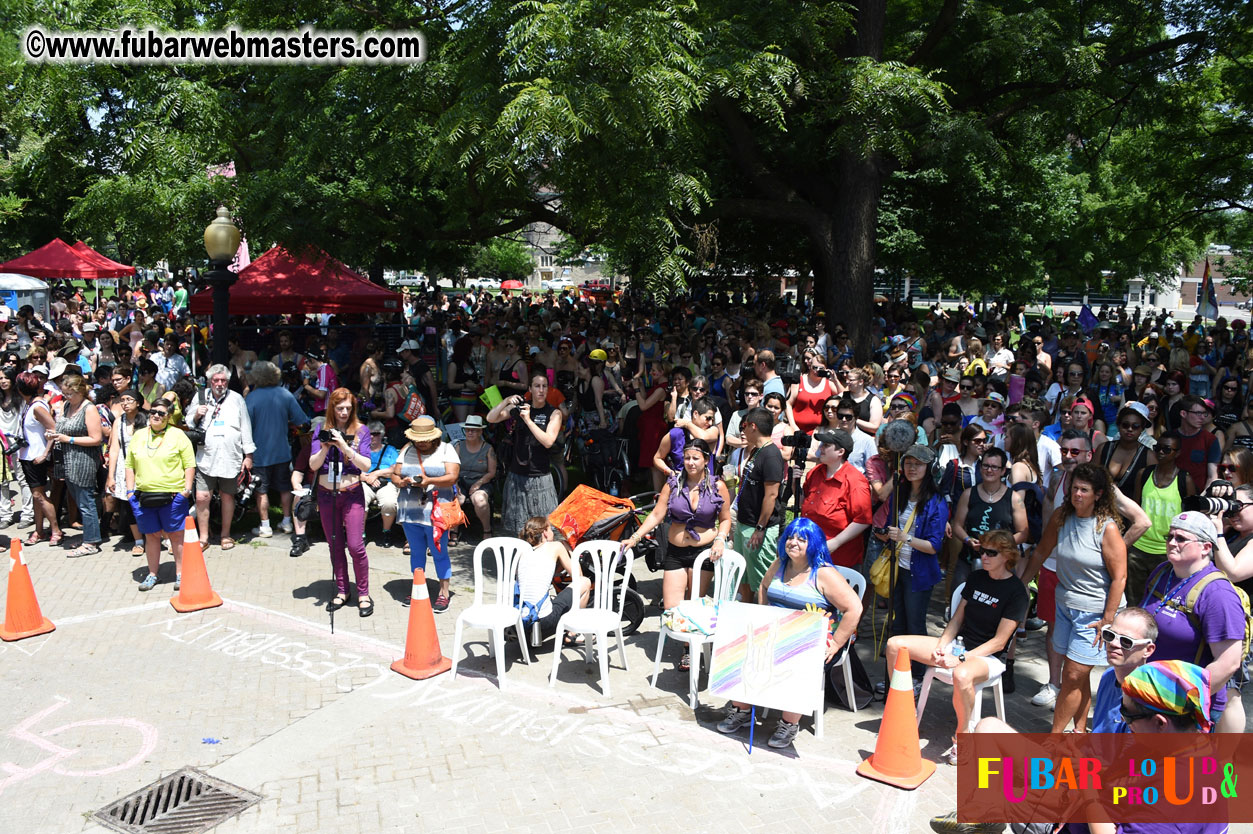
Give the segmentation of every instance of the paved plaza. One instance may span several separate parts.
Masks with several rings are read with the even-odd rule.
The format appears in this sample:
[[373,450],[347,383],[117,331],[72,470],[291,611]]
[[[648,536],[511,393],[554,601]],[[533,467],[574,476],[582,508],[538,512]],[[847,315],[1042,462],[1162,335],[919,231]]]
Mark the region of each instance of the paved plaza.
[[[627,643],[629,671],[613,661],[611,698],[601,697],[596,671],[568,649],[555,688],[547,687],[552,641],[526,667],[515,644],[508,649],[508,688],[499,690],[481,632],[469,632],[471,657],[457,675],[412,682],[387,668],[403,651],[408,612],[399,602],[411,593],[407,559],[399,549],[370,548],[375,616],[363,620],[352,607],[336,613],[333,635],[324,605],[334,592],[324,543],[298,559],[288,558],[286,536],[207,551],[208,570],[224,606],[183,616],[169,606],[170,583],[144,595],[135,589],[144,561],[108,547],[100,556],[74,560],[43,544],[25,550],[43,611],[58,627],[48,635],[0,646],[5,696],[0,706],[0,832],[31,834],[105,831],[89,817],[94,811],[186,765],[263,795],[263,799],[215,832],[563,832],[790,831],[924,832],[929,817],[954,807],[955,769],[943,764],[917,792],[902,791],[860,778],[853,769],[873,749],[882,703],[854,715],[831,702],[822,740],[814,738],[806,718],[794,747],[779,752],[764,746],[775,719],[759,727],[751,756],[744,735],[725,737],[715,731],[723,701],[702,690],[702,706],[694,714],[686,704],[687,675],[676,670],[679,648],[670,643],[658,690],[649,686],[657,624],[656,607]],[[1027,703],[1044,674],[1042,632],[1027,636],[1018,666],[1018,693],[1007,698],[1011,722],[1024,729],[1046,730],[1050,714]],[[454,619],[472,600],[471,548],[455,547],[452,607],[435,618],[442,648],[451,657]],[[947,687],[937,687],[922,726],[923,755],[937,760],[948,744],[954,720]],[[646,598],[656,601],[661,579],[637,561],[635,573]],[[872,639],[867,622],[858,646],[869,662]],[[167,555],[161,579],[173,580],[173,562]],[[868,663],[873,678],[881,677],[881,665]]]

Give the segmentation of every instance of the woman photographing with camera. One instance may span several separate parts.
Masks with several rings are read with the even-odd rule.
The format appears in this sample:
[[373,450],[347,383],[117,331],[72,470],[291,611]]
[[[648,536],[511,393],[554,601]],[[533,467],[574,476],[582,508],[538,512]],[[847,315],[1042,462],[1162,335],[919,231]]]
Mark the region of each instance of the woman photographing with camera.
[[410,547],[410,572],[425,568],[428,549],[434,557],[440,590],[432,606],[436,612],[445,611],[449,604],[449,589],[451,569],[447,536],[436,536],[432,518],[432,508],[435,501],[452,501],[461,466],[457,452],[451,444],[442,442],[442,432],[432,417],[422,416],[414,420],[404,436],[411,442],[402,447],[391,473],[391,481],[400,491],[398,498],[398,516]]
[[547,404],[548,382],[547,374],[542,370],[532,373],[526,399],[517,395],[506,398],[489,412],[487,421],[494,424],[513,419],[509,431],[511,446],[506,464],[508,472],[503,489],[502,524],[506,531],[520,530],[529,518],[538,516],[547,517],[559,503],[551,472],[551,450],[561,429],[562,420],[557,409]]
[[327,399],[325,424],[312,441],[308,468],[317,472],[317,499],[319,516],[328,542],[337,593],[328,605],[328,611],[335,611],[348,603],[346,548],[352,556],[360,617],[369,617],[375,607],[369,595],[368,561],[364,543],[365,499],[360,477],[371,465],[369,428],[358,420],[357,400],[348,388],[336,388]]

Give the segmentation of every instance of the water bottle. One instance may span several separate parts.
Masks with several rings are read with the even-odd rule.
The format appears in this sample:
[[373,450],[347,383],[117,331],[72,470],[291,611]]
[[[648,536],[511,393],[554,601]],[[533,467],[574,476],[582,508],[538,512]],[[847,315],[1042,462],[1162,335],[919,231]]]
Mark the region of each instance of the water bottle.
[[951,645],[950,652],[954,657],[960,658],[964,657],[966,650],[964,643],[964,639],[959,635]]

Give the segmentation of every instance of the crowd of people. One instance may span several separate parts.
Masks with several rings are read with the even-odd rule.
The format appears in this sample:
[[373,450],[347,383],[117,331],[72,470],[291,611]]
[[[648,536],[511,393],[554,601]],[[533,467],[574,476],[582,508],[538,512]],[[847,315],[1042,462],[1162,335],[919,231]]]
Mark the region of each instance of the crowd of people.
[[[953,669],[956,735],[970,730],[973,687],[995,675],[1012,694],[1017,641],[1045,629],[1050,674],[1029,702],[1052,713],[1055,732],[1109,727],[1113,695],[1097,693],[1093,719],[1089,675],[1116,642],[1128,653],[1153,631],[1154,659],[1186,661],[1203,669],[1213,695],[1206,715],[1222,732],[1244,731],[1240,689],[1247,680],[1247,595],[1253,591],[1253,423],[1248,325],[1118,308],[1080,326],[1077,316],[1035,316],[1017,304],[958,310],[916,309],[909,300],[880,304],[871,323],[874,358],[858,362],[846,328],[790,298],[704,291],[663,303],[629,292],[607,300],[576,293],[404,292],[402,312],[375,316],[274,316],[235,321],[225,364],[210,363],[212,334],[160,285],[127,290],[97,308],[66,288],[47,322],[25,307],[5,325],[0,367],[0,428],[7,440],[0,522],[32,528],[26,542],[62,543],[68,529],[83,530],[71,557],[94,555],[115,534],[150,562],[141,591],[157,583],[160,540],[193,513],[203,546],[231,550],[243,507],[261,511],[254,536],[291,535],[293,557],[309,550],[309,522],[316,512],[331,553],[337,594],[328,604],[371,614],[368,550],[396,546],[397,521],[413,568],[435,560],[437,612],[449,607],[450,537],[431,517],[439,502],[460,501],[472,523],[460,535],[526,535],[560,563],[560,537],[542,523],[581,475],[573,449],[607,435],[623,440],[622,475],[659,493],[658,505],[628,545],[650,534],[664,543],[663,607],[683,599],[698,555],[734,551],[747,559],[741,599],[790,608],[816,603],[838,621],[828,657],[835,662],[877,600],[855,595],[840,569],[872,575],[887,566],[888,658],[906,650],[920,679],[927,665]],[[960,602],[939,634],[928,624],[928,611],[961,587]],[[784,715],[770,743],[791,744],[800,717]],[[732,704],[719,730],[735,733],[747,720],[744,705]],[[372,543],[365,529],[376,506],[382,527]]]

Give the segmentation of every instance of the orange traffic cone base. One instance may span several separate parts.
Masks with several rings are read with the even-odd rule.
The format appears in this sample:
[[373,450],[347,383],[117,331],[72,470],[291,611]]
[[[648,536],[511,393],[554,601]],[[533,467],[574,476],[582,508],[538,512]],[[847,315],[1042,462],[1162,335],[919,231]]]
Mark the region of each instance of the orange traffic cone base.
[[19,632],[11,632],[0,628],[0,640],[7,642],[11,642],[51,632],[55,629],[55,625],[45,617],[42,621],[40,625],[33,629]]
[[935,772],[936,764],[921,757],[909,653],[903,650],[897,653],[895,666],[889,681],[889,690],[874,753],[857,767],[857,773],[865,777],[906,790],[914,790]]
[[857,768],[857,773],[865,777],[907,790],[914,790],[929,778],[934,772],[937,764],[927,759],[920,759],[920,768],[917,774],[910,776],[902,776],[883,774],[876,770],[873,764],[873,756],[860,764]]
[[417,669],[406,667],[404,659],[395,661],[390,668],[396,672],[412,679],[419,680],[427,679],[451,670],[451,662],[450,658],[442,656],[433,665],[426,668]]
[[171,597],[170,603],[175,610],[181,613],[188,613],[200,610],[221,606],[223,602],[221,598],[216,592],[210,591],[210,595],[208,599],[194,603],[187,603],[180,601],[181,594],[177,594]]
[[414,572],[405,650],[404,656],[391,665],[392,670],[411,679],[421,680],[430,678],[451,670],[451,659],[442,655],[436,630],[433,610],[429,596],[424,571],[419,567]]

